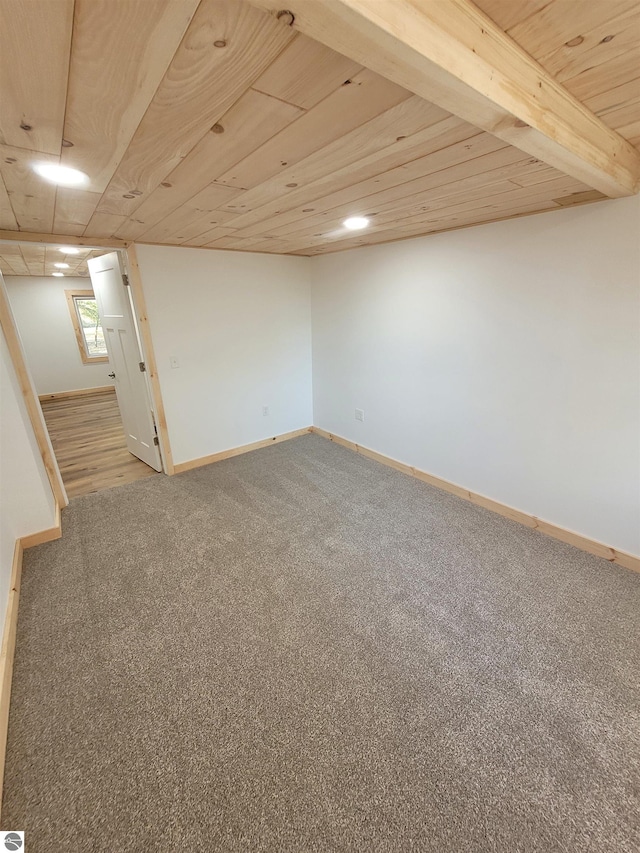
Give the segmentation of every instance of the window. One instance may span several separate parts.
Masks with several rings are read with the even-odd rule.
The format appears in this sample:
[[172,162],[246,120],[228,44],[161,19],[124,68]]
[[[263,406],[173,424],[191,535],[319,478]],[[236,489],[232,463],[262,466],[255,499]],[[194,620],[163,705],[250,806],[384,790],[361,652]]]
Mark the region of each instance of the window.
[[93,291],[89,290],[83,291],[77,291],[65,290],[78,346],[83,363],[88,364],[108,361],[108,356],[105,344],[103,331],[98,313],[96,300]]

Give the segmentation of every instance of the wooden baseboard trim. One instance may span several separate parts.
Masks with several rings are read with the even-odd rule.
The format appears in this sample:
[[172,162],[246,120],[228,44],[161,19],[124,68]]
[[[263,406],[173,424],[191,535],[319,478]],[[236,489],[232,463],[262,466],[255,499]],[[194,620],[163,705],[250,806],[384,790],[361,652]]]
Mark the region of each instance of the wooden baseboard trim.
[[16,639],[19,594],[22,570],[23,548],[21,540],[17,540],[15,544],[8,601],[0,656],[0,809],[1,809],[9,714],[13,668]]
[[307,434],[312,431],[313,427],[308,427],[282,434],[252,443],[227,450],[207,456],[180,463],[174,464],[174,473],[179,474],[190,470],[262,448]]
[[15,654],[19,599],[24,550],[30,547],[60,538],[62,534],[61,527],[61,506],[56,502],[56,526],[52,528],[22,537],[16,540],[13,559],[9,591],[0,656],[0,813],[1,810],[10,703],[14,656]]
[[38,398],[40,402],[93,395],[96,394],[104,394],[112,392],[115,390],[113,385],[90,388],[39,395]]
[[543,534],[567,543],[582,550],[634,571],[640,572],[640,558],[609,546],[504,504],[403,463],[320,428],[313,426],[310,431],[360,454],[421,480],[429,484],[538,531]]

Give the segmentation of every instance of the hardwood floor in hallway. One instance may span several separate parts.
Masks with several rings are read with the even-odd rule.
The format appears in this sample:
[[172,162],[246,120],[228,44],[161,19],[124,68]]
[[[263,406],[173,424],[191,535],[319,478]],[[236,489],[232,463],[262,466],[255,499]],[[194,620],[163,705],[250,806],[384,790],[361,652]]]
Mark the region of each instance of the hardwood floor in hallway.
[[124,431],[115,392],[103,392],[90,395],[46,400],[40,401],[62,477],[69,498],[84,495],[151,476],[157,472],[127,451]]

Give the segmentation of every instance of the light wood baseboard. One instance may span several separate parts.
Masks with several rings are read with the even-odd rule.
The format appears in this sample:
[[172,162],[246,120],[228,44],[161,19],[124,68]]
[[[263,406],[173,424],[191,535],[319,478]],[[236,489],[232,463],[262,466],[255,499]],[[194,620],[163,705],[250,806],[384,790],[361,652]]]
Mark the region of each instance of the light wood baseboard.
[[358,453],[427,483],[517,522],[537,530],[545,535],[560,540],[611,562],[635,571],[640,572],[640,557],[629,554],[524,512],[474,492],[362,446],[351,441],[314,426],[310,431]]
[[282,434],[252,443],[227,450],[207,456],[180,463],[174,464],[174,473],[179,474],[190,470],[262,448],[307,434],[313,430],[312,426]]
[[24,550],[30,547],[60,538],[62,534],[61,527],[61,506],[56,502],[56,526],[52,528],[22,537],[16,540],[13,559],[9,591],[0,656],[0,813],[1,811],[2,797],[11,691],[14,658],[16,643],[19,598]]
[[17,540],[15,544],[8,601],[0,656],[0,811],[1,809],[9,714],[13,666],[16,638],[19,594],[22,570],[23,548],[21,540]]
[[78,397],[109,393],[115,390],[113,385],[101,386],[98,387],[74,390],[41,395],[38,398],[40,402],[52,400],[57,400]]

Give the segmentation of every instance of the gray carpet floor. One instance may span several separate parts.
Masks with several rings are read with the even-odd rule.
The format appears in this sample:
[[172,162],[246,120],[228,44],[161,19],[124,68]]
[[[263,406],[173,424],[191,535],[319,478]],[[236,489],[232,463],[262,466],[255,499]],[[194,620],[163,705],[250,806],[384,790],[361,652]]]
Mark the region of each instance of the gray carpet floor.
[[155,477],[72,501],[63,514],[64,537],[25,554],[3,805],[2,828],[25,829],[28,851],[373,851],[628,852],[640,850],[639,790],[640,786],[640,576],[534,532],[319,438],[307,436],[175,477]]

